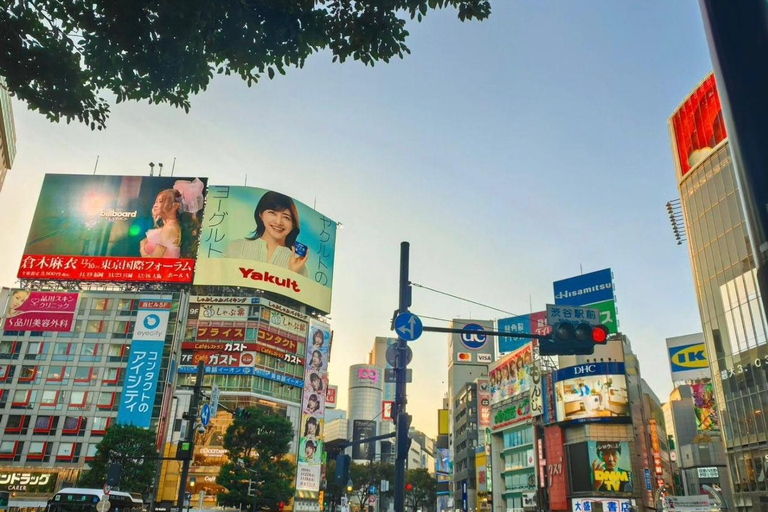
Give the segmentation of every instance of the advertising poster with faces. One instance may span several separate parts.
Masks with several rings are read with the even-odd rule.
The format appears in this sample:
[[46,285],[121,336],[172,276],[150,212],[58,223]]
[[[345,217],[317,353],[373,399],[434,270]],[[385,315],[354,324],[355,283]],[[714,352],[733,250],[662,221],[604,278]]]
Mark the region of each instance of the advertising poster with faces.
[[491,385],[491,404],[496,404],[502,401],[530,391],[531,383],[531,369],[533,362],[533,355],[532,344],[528,343],[527,345],[511,353],[492,365],[489,374]]
[[[328,385],[328,364],[330,349],[330,329],[328,325],[316,320],[311,320],[310,325],[306,356],[304,386],[298,459],[299,463],[299,469],[298,474],[302,477],[297,479],[297,490],[319,491],[322,459],[325,402]],[[319,475],[315,479],[310,475]]]

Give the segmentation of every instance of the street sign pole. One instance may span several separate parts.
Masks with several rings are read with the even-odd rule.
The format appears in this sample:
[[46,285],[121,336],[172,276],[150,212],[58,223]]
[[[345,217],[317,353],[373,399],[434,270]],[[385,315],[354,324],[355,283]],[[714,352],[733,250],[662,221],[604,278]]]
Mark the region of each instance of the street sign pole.
[[191,459],[194,453],[195,428],[195,421],[197,417],[200,398],[202,394],[202,389],[205,365],[203,361],[199,361],[197,369],[197,375],[192,398],[191,397],[190,406],[188,412],[187,437],[190,447],[189,452],[189,456],[182,461],[182,465],[177,500],[178,511],[182,512],[185,507],[186,488]]
[[[408,354],[406,341],[398,334],[397,349],[397,357],[395,369],[397,373],[393,416],[397,422],[404,416],[399,413],[406,413],[406,367]],[[409,242],[402,242],[400,254],[399,297],[398,315],[407,312],[411,304],[411,291],[409,277]],[[394,496],[394,512],[405,512],[405,471],[407,459],[407,454],[396,450],[394,478],[395,485]],[[399,438],[402,434],[401,429],[397,429],[398,434],[395,445],[400,447],[404,441]]]

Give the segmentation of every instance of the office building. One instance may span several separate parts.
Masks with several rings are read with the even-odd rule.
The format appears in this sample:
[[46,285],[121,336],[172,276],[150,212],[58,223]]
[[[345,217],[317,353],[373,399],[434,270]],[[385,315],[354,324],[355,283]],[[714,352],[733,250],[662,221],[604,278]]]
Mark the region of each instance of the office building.
[[16,136],[11,97],[6,89],[4,80],[0,77],[0,191],[2,191],[3,186],[8,170],[12,168],[16,153]]
[[710,73],[685,99],[670,117],[669,126],[676,176],[707,355],[712,374],[712,396],[716,414],[706,418],[707,428],[719,421],[734,490],[731,510],[739,512],[757,510],[766,506],[765,499],[768,487],[768,351],[766,321],[756,281],[755,266],[746,228],[721,108],[714,78]]
[[[352,440],[357,441],[376,436],[381,433],[382,415],[382,403],[384,379],[383,369],[377,366],[360,364],[349,366],[349,384],[347,413],[348,425],[348,432],[352,435]],[[393,450],[393,443],[389,441],[375,441],[371,443],[358,444],[347,450],[353,461],[359,463],[366,463],[388,458]]]

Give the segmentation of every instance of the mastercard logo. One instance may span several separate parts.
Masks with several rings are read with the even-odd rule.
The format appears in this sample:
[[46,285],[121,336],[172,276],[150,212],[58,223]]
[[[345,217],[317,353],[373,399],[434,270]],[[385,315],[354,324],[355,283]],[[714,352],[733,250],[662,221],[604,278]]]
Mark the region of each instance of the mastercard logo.
[[472,357],[471,353],[465,353],[459,352],[457,355],[457,361],[464,362],[470,362],[472,361]]

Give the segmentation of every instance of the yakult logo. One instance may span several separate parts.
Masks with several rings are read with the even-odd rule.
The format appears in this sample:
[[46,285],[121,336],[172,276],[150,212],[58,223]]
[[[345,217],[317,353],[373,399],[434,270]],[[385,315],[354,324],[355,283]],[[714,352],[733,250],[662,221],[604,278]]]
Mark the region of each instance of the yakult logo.
[[368,380],[372,383],[376,383],[378,380],[378,371],[374,369],[367,369],[363,368],[358,370],[358,379],[362,381]]

